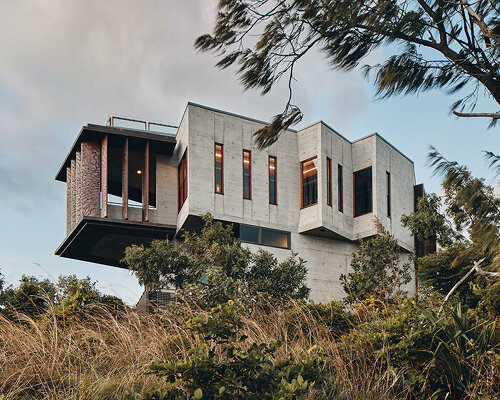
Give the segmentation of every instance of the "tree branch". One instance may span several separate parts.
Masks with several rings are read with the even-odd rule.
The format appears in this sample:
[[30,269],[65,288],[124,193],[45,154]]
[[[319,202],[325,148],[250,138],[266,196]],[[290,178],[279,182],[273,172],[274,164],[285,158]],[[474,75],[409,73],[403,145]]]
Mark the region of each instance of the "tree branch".
[[500,119],[500,113],[463,113],[461,112],[453,111],[453,114],[459,117],[482,117],[496,119]]

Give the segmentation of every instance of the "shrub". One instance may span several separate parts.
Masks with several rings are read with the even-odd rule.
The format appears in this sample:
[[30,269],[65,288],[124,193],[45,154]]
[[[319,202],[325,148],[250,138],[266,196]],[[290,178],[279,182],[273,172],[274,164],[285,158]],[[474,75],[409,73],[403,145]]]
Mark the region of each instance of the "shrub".
[[168,382],[168,389],[151,393],[144,393],[140,395],[130,392],[124,399],[154,399],[158,400],[177,399],[258,399],[305,398],[313,386],[320,386],[324,380],[322,369],[324,362],[322,357],[313,354],[313,349],[309,349],[309,355],[299,360],[289,357],[276,360],[276,352],[282,344],[278,339],[268,343],[254,343],[249,346],[243,344],[248,338],[240,333],[244,325],[232,302],[212,308],[208,318],[199,315],[191,319],[187,327],[199,340],[196,346],[190,349],[187,358],[181,359],[170,357],[164,361],[156,361],[150,366],[151,372]]

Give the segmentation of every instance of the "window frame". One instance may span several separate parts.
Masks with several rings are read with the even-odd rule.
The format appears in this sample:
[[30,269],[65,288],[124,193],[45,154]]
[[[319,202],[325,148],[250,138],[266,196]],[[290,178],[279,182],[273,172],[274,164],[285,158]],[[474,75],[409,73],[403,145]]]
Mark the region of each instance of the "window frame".
[[[275,156],[269,156],[268,159],[268,169],[269,189],[268,193],[269,197],[269,204],[273,205],[277,205],[278,204],[277,197],[278,199],[277,192],[277,157]],[[271,201],[271,175],[274,174],[274,202]],[[274,169],[273,174],[271,171],[271,160],[274,160]]]
[[[354,218],[372,213],[373,213],[373,171],[372,166],[370,166],[353,172],[353,218]],[[371,184],[372,182],[371,189],[371,197],[372,195],[371,204],[371,210],[367,212],[356,215],[356,193],[355,188],[356,178],[356,174],[364,171],[368,170],[371,169]]]
[[[187,146],[180,161],[178,165],[178,211],[180,211],[185,203],[187,199],[188,195],[188,185],[187,162]],[[184,177],[181,183],[181,169]]]
[[[290,250],[291,248],[291,232],[287,231],[277,230],[279,229],[267,228],[253,225],[243,224],[239,224],[238,231],[238,237],[242,244],[243,243],[253,244],[258,246],[262,246]],[[281,234],[285,234],[287,238],[287,247],[280,246],[276,246],[268,244],[263,243],[262,238],[262,234],[264,230],[270,232],[278,233]],[[254,241],[250,241],[241,239],[241,227],[244,227],[256,229],[258,238],[256,242]]]
[[327,205],[331,207],[332,205],[332,161],[330,157],[327,157]]
[[[304,209],[318,204],[318,195],[316,195],[316,202],[308,205],[304,206],[303,201],[303,169],[304,163],[317,159],[317,155],[312,157],[311,157],[300,162],[300,209]],[[318,177],[318,169],[316,165],[316,174]]]
[[387,217],[390,218],[391,218],[391,173],[388,171],[386,171],[386,189],[387,193],[386,197],[387,203]]
[[[252,161],[251,150],[249,150],[243,149],[242,156],[242,166],[243,164],[242,173],[243,195],[243,199],[250,200],[252,199]],[[248,197],[245,197],[245,153],[248,153],[249,166],[248,167],[249,173],[249,177],[248,181],[249,185],[248,191],[249,195]]]
[[[224,195],[224,145],[221,143],[216,143],[218,142],[214,143],[214,191],[217,195],[218,194]],[[217,146],[220,146],[221,152],[221,186],[220,191],[217,191]]]
[[338,164],[338,177],[337,181],[338,185],[338,211],[343,213],[343,166],[340,164]]

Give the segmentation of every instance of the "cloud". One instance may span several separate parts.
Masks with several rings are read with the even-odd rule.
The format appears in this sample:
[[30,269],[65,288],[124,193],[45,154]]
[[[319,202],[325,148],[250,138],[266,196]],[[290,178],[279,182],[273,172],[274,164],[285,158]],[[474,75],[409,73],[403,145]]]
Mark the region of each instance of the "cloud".
[[[232,71],[218,71],[213,66],[217,60],[211,54],[196,54],[192,46],[197,36],[210,31],[215,15],[216,1],[185,1],[75,0],[70,2],[63,0],[18,1],[0,3],[0,112],[0,201],[13,205],[24,205],[26,198],[45,204],[64,197],[53,194],[64,189],[53,185],[53,177],[81,126],[87,122],[102,123],[112,114],[128,115],[146,119],[177,123],[188,100],[267,120],[283,108],[287,89],[282,85],[263,98],[255,90],[244,93]],[[367,105],[361,78],[347,80],[343,74],[328,72],[325,61],[315,53],[305,61],[297,72],[296,103],[303,108],[307,119],[354,118]]]

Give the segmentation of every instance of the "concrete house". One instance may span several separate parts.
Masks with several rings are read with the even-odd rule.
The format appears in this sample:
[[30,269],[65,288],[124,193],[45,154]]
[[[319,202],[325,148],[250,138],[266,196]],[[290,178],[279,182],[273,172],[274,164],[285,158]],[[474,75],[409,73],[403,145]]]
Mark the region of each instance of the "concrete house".
[[[378,134],[373,134],[351,142],[322,121],[301,129],[283,132],[278,141],[263,151],[253,145],[253,133],[263,126],[264,122],[188,102],[180,124],[176,127],[131,120],[136,123],[144,123],[142,129],[117,127],[113,117],[106,126],[89,124],[83,127],[55,178],[67,184],[67,235],[55,253],[60,256],[120,267],[124,249],[131,244],[147,243],[156,238],[175,238],[181,229],[197,229],[200,225],[200,215],[210,212],[216,219],[232,223],[243,244],[254,250],[262,248],[271,252],[280,260],[294,251],[307,261],[308,279],[312,301],[326,301],[344,296],[338,277],[348,272],[351,257],[357,246],[357,239],[376,235],[375,217],[395,236],[400,246],[402,260],[406,261],[416,244],[410,232],[401,225],[401,216],[414,210],[416,198],[423,193],[423,185],[416,185],[413,162]],[[413,293],[415,285],[409,284],[408,291]]]

